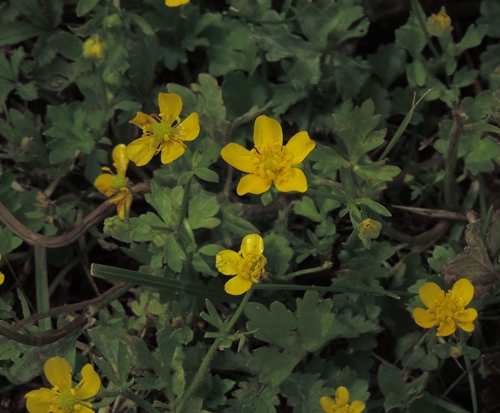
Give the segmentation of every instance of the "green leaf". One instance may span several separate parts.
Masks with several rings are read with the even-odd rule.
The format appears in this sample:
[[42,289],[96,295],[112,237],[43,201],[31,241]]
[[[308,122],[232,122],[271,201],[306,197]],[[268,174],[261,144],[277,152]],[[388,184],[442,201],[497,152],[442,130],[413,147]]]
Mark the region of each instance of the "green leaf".
[[269,347],[260,347],[253,351],[253,356],[247,365],[255,374],[259,374],[259,381],[264,384],[270,384],[274,386],[278,385],[288,378],[297,364],[302,359],[302,355],[293,355],[286,352],[282,352],[275,346]]
[[[333,389],[323,388],[324,381],[319,378],[319,374],[303,374],[293,373],[281,384],[282,390],[282,395],[288,399],[288,404],[294,407],[294,413],[321,413],[323,410],[318,401],[324,396],[331,396]],[[351,396],[351,402],[353,399],[351,394]]]
[[493,214],[492,218],[488,225],[487,246],[493,258],[497,260],[500,254],[500,210],[496,210]]
[[[426,36],[422,29],[422,28],[414,11],[410,11],[410,16],[407,23],[395,32],[396,40],[396,44],[402,48],[408,50],[412,54],[420,54],[426,45]],[[416,12],[422,12],[421,9]]]
[[24,100],[30,101],[33,100],[37,99],[38,95],[35,81],[33,81],[26,84],[19,84],[19,82],[16,86],[16,90],[19,96]]
[[207,168],[199,168],[194,171],[196,176],[205,181],[217,183],[219,182],[219,177],[217,173]]
[[174,229],[177,222],[180,207],[179,196],[182,196],[183,188],[177,186],[178,190],[167,188],[161,188],[154,179],[151,186],[152,192],[146,195],[146,199],[156,210],[164,222],[166,227]]
[[401,172],[400,168],[396,166],[390,165],[385,165],[386,161],[382,160],[383,161],[376,162],[369,165],[357,165],[352,169],[356,174],[365,180],[371,179],[373,180],[390,181]]
[[385,397],[388,397],[391,393],[396,395],[403,396],[405,393],[405,382],[400,371],[393,366],[387,364],[380,366],[377,376],[379,387]]
[[164,248],[165,260],[167,264],[173,271],[177,272],[181,272],[183,265],[183,261],[186,261],[187,258],[185,253],[179,245],[175,237],[172,233],[168,233],[170,234],[166,234]]
[[93,9],[99,2],[99,0],[79,0],[77,5],[76,8],[76,15],[80,17],[85,15]]
[[400,48],[394,42],[389,44],[379,46],[376,54],[368,55],[368,60],[374,71],[387,89],[399,76],[405,72],[407,58],[407,54],[405,50]]
[[140,16],[132,13],[128,13],[128,18],[134,23],[142,30],[144,34],[150,36],[154,35],[154,32],[150,25]]
[[322,215],[318,211],[314,202],[310,197],[304,196],[301,200],[294,202],[294,211],[296,214],[304,216],[316,222],[321,222],[323,219]]
[[379,203],[369,198],[366,198],[362,197],[364,198],[359,198],[357,202],[361,204],[365,205],[373,211],[381,215],[386,216],[392,216],[388,209]]
[[426,79],[426,73],[425,68],[423,64],[420,60],[415,60],[410,64],[408,65],[407,70],[407,74],[408,82],[411,87],[416,85],[421,87],[424,86]]
[[221,221],[213,216],[218,213],[220,207],[215,196],[212,195],[198,194],[191,199],[188,210],[188,221],[193,229],[204,228],[213,228],[219,225]]
[[322,171],[324,173],[335,172],[342,167],[349,167],[349,162],[337,153],[333,148],[325,146],[317,142],[316,143],[316,148],[312,152],[308,158],[313,161],[317,161],[313,167],[314,169]]
[[[264,246],[265,244],[264,255],[269,258],[265,268],[274,275],[279,276],[283,275],[288,271],[294,252],[290,245],[290,240],[279,234],[271,233],[264,237]],[[271,256],[273,260],[269,259]]]
[[0,46],[11,45],[19,43],[33,37],[41,35],[44,32],[40,28],[30,23],[22,22],[17,21],[3,25],[2,29],[0,32]]
[[214,256],[224,249],[223,247],[217,244],[209,244],[202,247],[198,250],[199,253],[210,256]]

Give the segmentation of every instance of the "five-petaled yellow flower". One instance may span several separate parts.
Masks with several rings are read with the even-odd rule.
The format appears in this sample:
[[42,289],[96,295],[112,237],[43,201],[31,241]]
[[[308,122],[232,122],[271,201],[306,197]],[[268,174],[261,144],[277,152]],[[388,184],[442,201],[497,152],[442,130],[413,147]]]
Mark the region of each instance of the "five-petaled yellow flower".
[[136,117],[129,122],[143,129],[143,133],[142,137],[130,143],[127,147],[127,153],[129,158],[139,166],[143,166],[151,160],[153,156],[161,151],[161,163],[167,164],[179,158],[185,151],[186,146],[183,141],[192,141],[198,136],[200,129],[197,113],[192,113],[182,123],[179,116],[182,109],[182,100],[180,96],[176,94],[159,93],[158,99],[160,112],[159,115],[147,115],[138,111]]
[[336,389],[335,396],[335,400],[329,397],[324,396],[320,400],[321,406],[326,413],[361,413],[365,408],[365,404],[357,399],[350,404],[349,403],[349,390],[345,387],[342,386]]
[[[0,285],[3,284],[5,278],[4,274],[0,271]],[[0,253],[0,260],[2,259],[2,255]]]
[[216,267],[222,274],[230,276],[236,275],[225,284],[225,290],[228,294],[235,295],[241,295],[250,289],[254,283],[258,283],[261,277],[265,277],[265,271],[264,267],[267,261],[263,254],[264,248],[264,242],[261,236],[254,234],[250,234],[243,238],[240,251],[238,253],[231,250],[224,250],[218,253],[216,257]]
[[101,385],[101,380],[91,364],[86,364],[81,371],[82,379],[75,388],[73,388],[71,367],[65,359],[60,357],[54,357],[47,360],[44,366],[44,371],[47,379],[53,387],[52,389],[42,388],[37,390],[31,391],[25,395],[27,402],[26,407],[30,413],[93,413],[92,403],[82,401],[91,398],[97,394]]
[[278,121],[261,114],[255,121],[254,134],[254,144],[255,148],[250,151],[238,144],[230,143],[221,150],[221,157],[232,166],[249,174],[242,177],[237,188],[238,195],[243,195],[248,193],[261,194],[269,190],[273,181],[278,190],[282,192],[298,191],[304,193],[307,189],[307,180],[302,170],[292,167],[302,162],[305,158],[315,147],[315,142],[311,140],[307,132],[302,131],[293,136],[287,144],[283,147],[283,136],[281,127]]
[[420,327],[427,328],[438,326],[437,336],[448,336],[454,333],[457,326],[467,332],[472,332],[474,329],[473,321],[477,318],[478,313],[474,308],[465,309],[472,299],[474,294],[474,287],[468,279],[463,278],[457,281],[450,290],[446,293],[435,283],[429,282],[420,287],[419,291],[419,295],[422,301],[428,308],[427,310],[423,308],[415,308],[413,314],[415,321]]
[[175,7],[186,4],[191,0],[165,0],[165,2],[166,6],[171,7]]
[[125,175],[129,161],[127,154],[127,147],[123,144],[118,144],[112,151],[113,164],[117,172],[116,176],[107,166],[101,169],[107,173],[99,175],[93,185],[102,193],[108,197],[112,197],[109,202],[117,204],[117,214],[123,221],[125,218],[125,208],[129,213],[133,197],[128,185],[129,180]]

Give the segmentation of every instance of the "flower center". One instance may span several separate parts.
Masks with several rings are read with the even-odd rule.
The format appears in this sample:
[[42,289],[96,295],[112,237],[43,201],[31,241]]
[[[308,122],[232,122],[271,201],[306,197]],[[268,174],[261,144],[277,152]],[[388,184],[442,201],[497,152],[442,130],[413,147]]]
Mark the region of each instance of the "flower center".
[[251,150],[252,157],[251,160],[254,164],[254,168],[253,173],[264,179],[268,179],[280,181],[290,172],[293,162],[293,154],[285,147],[276,143],[270,143],[259,148],[255,148]]
[[80,410],[81,406],[80,400],[76,397],[74,389],[69,389],[60,393],[59,397],[57,399],[57,403],[60,409],[68,413],[72,413],[76,410]]
[[238,274],[250,279],[255,283],[259,282],[260,279],[265,273],[264,267],[267,261],[267,260],[263,255],[259,256],[252,254],[242,257],[242,260],[238,264]]
[[111,187],[115,189],[115,190],[119,190],[123,188],[126,188],[128,180],[129,179],[124,176],[118,175],[114,175],[111,181]]
[[465,308],[465,306],[461,297],[456,295],[451,290],[446,293],[445,297],[443,293],[442,299],[436,301],[432,309],[428,309],[430,313],[434,313],[435,318],[440,322],[450,321],[458,317],[460,312]]

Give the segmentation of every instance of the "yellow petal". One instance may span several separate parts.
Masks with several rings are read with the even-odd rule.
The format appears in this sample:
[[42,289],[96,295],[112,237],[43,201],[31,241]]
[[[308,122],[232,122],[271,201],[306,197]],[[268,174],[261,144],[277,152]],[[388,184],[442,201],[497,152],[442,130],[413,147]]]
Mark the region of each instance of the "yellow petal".
[[3,283],[5,279],[5,275],[0,271],[0,285],[3,284]]
[[163,164],[167,164],[179,158],[185,152],[185,148],[179,143],[175,141],[166,141],[161,153],[161,161]]
[[99,391],[101,384],[101,380],[99,376],[95,371],[92,365],[86,364],[81,371],[82,379],[75,389],[75,393],[76,397],[82,400],[88,399],[96,395]]
[[456,327],[455,323],[451,320],[447,320],[440,323],[437,331],[436,336],[448,336],[452,334],[456,331]]
[[252,286],[252,281],[248,278],[237,275],[230,279],[225,285],[225,290],[228,294],[235,295],[240,295],[244,293],[249,290]]
[[26,401],[26,406],[27,410],[31,413],[43,413],[52,412],[51,408],[54,403],[54,400],[58,397],[57,393],[45,388],[42,388],[37,390],[31,391],[25,395]]
[[117,203],[117,214],[122,221],[125,219],[125,209],[127,212],[127,214],[129,214],[133,197],[131,192],[126,187],[123,191],[122,189],[123,194],[119,196],[119,200]]
[[455,318],[458,325],[458,322],[462,323],[466,323],[474,321],[477,318],[478,314],[475,308],[470,308],[468,309],[461,310]]
[[286,148],[291,151],[294,156],[293,165],[296,165],[303,161],[308,154],[315,148],[315,141],[311,140],[307,132],[301,131],[292,137],[288,143],[287,142]]
[[127,154],[130,160],[134,162],[138,166],[142,166],[147,164],[152,158],[156,153],[161,143],[156,140],[152,137],[142,137],[137,139],[130,143],[127,147]]
[[242,146],[238,144],[234,143],[230,143],[221,150],[221,156],[228,164],[241,171],[248,173],[252,172],[254,165],[251,161],[251,152]]
[[91,409],[92,405],[93,404],[86,402],[84,404],[83,402],[78,412],[79,413],[95,413],[95,411]]
[[336,405],[333,399],[329,397],[323,396],[320,400],[320,404],[324,411],[328,413],[329,413],[333,412]]
[[281,126],[277,120],[268,117],[263,114],[256,119],[254,129],[254,144],[256,148],[258,148],[271,143],[277,143],[281,146],[283,143],[283,137],[282,130]]
[[474,331],[475,326],[474,325],[472,322],[462,322],[456,321],[456,325],[463,330],[467,332],[471,332]]
[[428,282],[422,286],[419,290],[419,295],[423,303],[429,308],[430,308],[434,305],[436,301],[440,301],[444,300],[444,291],[436,284],[432,282]]
[[418,307],[420,308],[415,308],[413,312],[413,316],[416,323],[418,325],[423,328],[431,328],[437,325],[438,321],[432,316],[428,313],[428,311],[423,308]]
[[[192,113],[183,121],[177,126],[174,129],[176,136],[183,141],[191,141],[197,138],[199,134],[200,130],[198,115],[197,113]],[[179,132],[176,131],[179,129]]]
[[113,149],[112,156],[114,162],[113,164],[116,169],[118,175],[126,176],[125,175],[128,166],[129,160],[127,153],[127,146],[123,144],[119,144]]
[[470,303],[474,295],[474,287],[470,281],[465,278],[463,278],[457,281],[456,281],[452,288],[452,292],[457,296],[461,298],[462,302],[460,303],[465,306]]
[[186,4],[190,1],[188,0],[165,0],[165,4],[169,7],[175,7]]
[[264,248],[264,242],[261,236],[257,234],[249,234],[243,238],[241,245],[241,252],[244,257],[252,254],[259,257],[263,254]]
[[337,406],[344,406],[348,404],[349,400],[349,392],[347,388],[343,386],[342,386],[338,388],[337,389],[335,393],[335,402]]
[[238,263],[243,259],[240,255],[234,251],[230,250],[223,250],[216,255],[216,267],[222,274],[230,276],[231,275],[236,275],[238,272]]
[[182,100],[180,96],[176,94],[159,93],[158,100],[160,112],[159,115],[162,119],[171,125],[175,121],[179,119],[179,116],[182,110]]
[[137,112],[136,117],[128,122],[131,123],[141,128],[142,128],[147,125],[154,125],[157,123],[155,119],[150,116],[145,114],[141,112]]
[[274,181],[276,188],[281,192],[288,192],[295,191],[303,193],[307,191],[308,186],[306,177],[303,171],[297,168],[292,168],[289,172],[283,179]]
[[72,371],[70,366],[68,362],[63,358],[59,357],[54,357],[49,359],[48,359],[44,365],[44,371],[47,378],[51,385],[59,387],[60,391],[68,390],[72,388],[72,380],[71,375]]
[[97,190],[108,197],[112,196],[116,193],[116,189],[112,188],[111,184],[112,178],[113,180],[113,175],[109,174],[102,174],[98,176],[94,182],[94,186],[95,186]]
[[237,192],[240,196],[244,195],[248,193],[257,194],[261,194],[267,191],[271,187],[272,179],[264,179],[257,175],[250,174],[242,177],[237,187]]
[[358,400],[356,400],[352,402],[350,406],[350,413],[361,413],[365,408],[365,403],[362,402]]

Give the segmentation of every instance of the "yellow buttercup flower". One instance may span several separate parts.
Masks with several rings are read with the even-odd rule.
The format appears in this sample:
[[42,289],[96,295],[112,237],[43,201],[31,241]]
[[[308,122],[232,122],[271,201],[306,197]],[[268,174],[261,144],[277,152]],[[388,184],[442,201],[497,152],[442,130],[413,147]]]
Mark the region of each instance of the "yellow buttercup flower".
[[447,336],[454,333],[457,326],[467,332],[472,332],[474,329],[473,321],[477,318],[478,314],[474,308],[465,309],[472,299],[474,294],[474,287],[468,279],[463,278],[457,281],[450,290],[446,293],[435,283],[429,282],[420,287],[419,291],[419,295],[422,301],[428,308],[427,310],[423,308],[414,308],[413,315],[415,321],[420,327],[427,328],[438,326],[437,336]]
[[263,254],[264,248],[264,242],[261,236],[254,234],[250,234],[243,238],[240,251],[238,253],[231,250],[224,250],[218,253],[216,257],[216,267],[222,274],[230,276],[235,275],[225,285],[225,290],[228,294],[235,295],[241,295],[250,289],[254,283],[258,283],[261,277],[265,277],[265,271],[264,267],[267,261]]
[[180,157],[185,151],[186,146],[183,141],[192,141],[198,136],[200,129],[197,113],[192,113],[182,123],[179,116],[182,109],[182,100],[180,96],[176,94],[159,93],[158,99],[160,111],[159,116],[155,115],[150,116],[140,112],[129,122],[143,129],[143,136],[127,145],[127,153],[129,158],[139,166],[143,166],[151,160],[153,156],[161,151],[161,163],[167,164]]
[[361,238],[370,239],[377,239],[380,234],[382,228],[382,224],[370,218],[369,218],[362,221],[359,226],[359,233]]
[[133,197],[128,185],[129,180],[125,175],[129,161],[127,154],[127,147],[123,144],[119,144],[114,148],[112,153],[113,163],[117,173],[116,176],[109,168],[105,167],[101,169],[107,173],[99,175],[93,184],[98,190],[106,196],[111,198],[109,202],[117,204],[117,214],[123,221],[125,218],[125,208],[129,213]]
[[27,400],[26,407],[30,413],[94,413],[91,403],[82,401],[91,398],[97,394],[101,385],[101,380],[91,364],[86,364],[81,371],[82,381],[73,389],[71,366],[65,359],[60,357],[54,357],[47,360],[44,366],[44,371],[48,381],[53,386],[52,389],[43,388],[29,392],[24,396]]
[[282,192],[298,191],[304,193],[307,189],[307,180],[302,170],[292,167],[302,162],[305,158],[315,147],[315,142],[311,140],[307,132],[302,131],[293,136],[287,144],[283,147],[283,138],[281,126],[277,121],[261,114],[255,121],[254,134],[254,142],[255,148],[250,151],[238,144],[230,143],[222,149],[221,156],[229,165],[249,174],[242,177],[237,188],[237,192],[240,196],[248,193],[261,194],[269,190],[273,182],[278,190]]
[[451,22],[451,18],[447,15],[444,7],[442,7],[440,11],[437,15],[433,14],[428,18],[427,25],[427,32],[433,36],[440,37],[447,33],[452,31]]
[[171,7],[175,7],[186,4],[191,0],[165,0],[165,2],[166,6]]
[[349,404],[349,392],[346,387],[340,386],[342,387],[337,388],[335,394],[335,400],[329,397],[323,396],[320,401],[321,406],[326,413],[361,413],[365,408],[365,403],[358,400],[356,400]]
[[[0,285],[3,284],[5,278],[4,274],[0,271]],[[2,259],[2,255],[0,253],[0,260]]]
[[93,35],[83,43],[83,57],[90,58],[98,60],[102,60],[104,56],[104,53],[107,48],[107,44],[97,35]]

